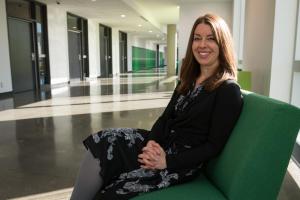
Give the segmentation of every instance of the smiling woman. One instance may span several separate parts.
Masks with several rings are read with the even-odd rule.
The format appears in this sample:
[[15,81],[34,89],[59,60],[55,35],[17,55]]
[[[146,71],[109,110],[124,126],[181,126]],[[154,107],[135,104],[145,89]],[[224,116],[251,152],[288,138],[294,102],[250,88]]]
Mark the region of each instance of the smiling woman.
[[[212,73],[218,68],[219,64],[219,47],[217,43],[214,35],[210,26],[206,24],[202,23],[198,25],[197,26],[195,30],[193,42],[192,46],[193,54],[198,63],[200,64],[202,73]],[[198,84],[199,84],[203,81],[199,81]]]
[[219,86],[224,80],[231,79],[236,80],[237,72],[237,67],[235,61],[232,36],[226,22],[220,17],[215,15],[207,14],[206,16],[200,17],[196,20],[192,29],[188,44],[186,55],[181,68],[181,84],[178,90],[185,94],[189,89],[190,86],[196,78],[196,85],[204,84],[206,89],[210,91]]
[[183,65],[179,83],[174,92],[165,110],[154,124],[150,130],[131,128],[108,128],[95,133],[86,138],[83,142],[87,150],[71,198],[72,200],[87,199],[101,200],[110,199],[128,199],[141,194],[165,188],[194,179],[201,170],[201,166],[206,162],[215,157],[222,151],[239,116],[243,104],[240,89],[236,82],[236,66],[234,62],[233,51],[231,43],[230,33],[223,19],[215,15],[208,14],[197,19],[192,30],[185,59]]

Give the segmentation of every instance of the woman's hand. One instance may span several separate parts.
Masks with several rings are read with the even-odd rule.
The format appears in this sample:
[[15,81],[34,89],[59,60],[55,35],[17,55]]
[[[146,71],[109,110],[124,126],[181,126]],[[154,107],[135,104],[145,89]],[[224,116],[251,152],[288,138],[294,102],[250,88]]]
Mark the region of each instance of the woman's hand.
[[147,169],[164,169],[167,167],[166,164],[166,155],[163,149],[162,148],[159,144],[152,140],[151,139],[143,149],[142,148],[143,153],[138,155],[138,161],[142,164],[141,167]]

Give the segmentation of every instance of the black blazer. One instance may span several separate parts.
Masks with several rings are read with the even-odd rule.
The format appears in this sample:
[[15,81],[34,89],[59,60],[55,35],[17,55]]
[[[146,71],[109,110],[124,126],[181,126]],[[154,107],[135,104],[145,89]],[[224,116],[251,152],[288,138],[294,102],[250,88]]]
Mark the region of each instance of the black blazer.
[[191,146],[191,149],[185,149],[177,154],[175,155],[166,155],[167,169],[186,169],[197,166],[202,163],[218,155],[223,148],[238,118],[242,108],[243,103],[240,88],[236,82],[232,80],[226,80],[218,88],[210,92],[203,90],[188,106],[185,111],[175,118],[173,116],[174,108],[179,95],[175,88],[175,90],[169,103],[163,113],[154,124],[149,135],[148,140],[154,140],[160,144],[165,149],[170,145],[175,144]]

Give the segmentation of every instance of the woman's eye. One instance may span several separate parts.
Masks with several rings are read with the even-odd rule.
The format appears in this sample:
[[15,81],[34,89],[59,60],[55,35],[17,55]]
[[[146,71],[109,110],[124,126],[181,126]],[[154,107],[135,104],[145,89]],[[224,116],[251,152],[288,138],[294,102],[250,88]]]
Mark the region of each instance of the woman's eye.
[[197,41],[201,39],[198,37],[194,37],[194,41]]
[[216,39],[213,37],[208,37],[207,39],[210,41],[214,41]]

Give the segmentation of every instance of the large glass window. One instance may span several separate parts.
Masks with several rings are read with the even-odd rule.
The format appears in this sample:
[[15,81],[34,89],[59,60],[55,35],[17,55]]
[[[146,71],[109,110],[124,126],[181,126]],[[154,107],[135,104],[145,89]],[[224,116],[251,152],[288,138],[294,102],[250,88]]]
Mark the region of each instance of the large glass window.
[[39,77],[40,85],[45,85],[43,84],[47,83],[46,76],[46,72],[47,68],[46,67],[47,63],[46,62],[46,56],[45,37],[45,15],[42,13],[46,13],[43,11],[44,7],[44,6],[37,4],[35,6],[35,11],[36,27],[37,45],[38,61]]

